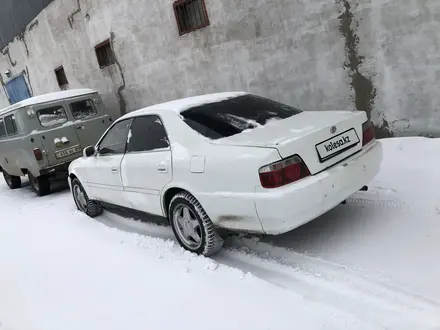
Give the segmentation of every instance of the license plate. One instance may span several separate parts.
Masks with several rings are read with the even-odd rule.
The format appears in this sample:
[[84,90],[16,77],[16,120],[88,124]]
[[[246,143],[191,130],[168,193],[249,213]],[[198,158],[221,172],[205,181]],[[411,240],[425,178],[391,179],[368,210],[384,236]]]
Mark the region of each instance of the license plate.
[[57,159],[69,156],[70,155],[81,152],[81,149],[79,145],[77,145],[60,151],[55,152],[55,156]]
[[316,146],[317,151],[321,162],[325,161],[347,150],[354,146],[360,142],[360,140],[354,128],[351,129],[318,144]]

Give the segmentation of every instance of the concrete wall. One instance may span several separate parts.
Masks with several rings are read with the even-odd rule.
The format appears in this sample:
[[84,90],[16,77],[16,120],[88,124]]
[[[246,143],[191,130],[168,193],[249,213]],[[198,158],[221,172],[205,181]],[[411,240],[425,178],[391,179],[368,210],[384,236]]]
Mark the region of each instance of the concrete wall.
[[[440,96],[437,92],[440,73],[440,2],[436,0],[287,0],[205,0],[211,25],[179,38],[171,0],[158,1],[132,0],[54,0],[28,27],[23,38],[16,38],[0,55],[0,74],[9,69],[15,74],[25,71],[34,95],[59,90],[53,70],[60,65],[64,66],[71,88],[80,87],[96,88],[101,92],[107,105],[115,115],[159,102],[208,92],[243,90],[270,97],[304,109],[360,109],[368,112],[382,135],[427,134],[437,135],[440,131]],[[117,59],[117,64],[103,69],[99,69],[94,50],[95,45],[110,37]],[[0,107],[8,105],[4,93],[0,88]]]

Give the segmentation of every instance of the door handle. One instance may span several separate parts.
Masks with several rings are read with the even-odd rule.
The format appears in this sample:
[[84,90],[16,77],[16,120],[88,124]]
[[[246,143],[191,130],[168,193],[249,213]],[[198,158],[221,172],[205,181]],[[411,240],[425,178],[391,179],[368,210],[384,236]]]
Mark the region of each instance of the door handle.
[[76,128],[80,130],[80,129],[84,129],[84,126],[76,126]]
[[117,168],[113,168],[111,169],[112,173],[118,173],[119,172]]
[[157,170],[160,172],[167,172],[167,167],[165,163],[160,163],[158,166]]

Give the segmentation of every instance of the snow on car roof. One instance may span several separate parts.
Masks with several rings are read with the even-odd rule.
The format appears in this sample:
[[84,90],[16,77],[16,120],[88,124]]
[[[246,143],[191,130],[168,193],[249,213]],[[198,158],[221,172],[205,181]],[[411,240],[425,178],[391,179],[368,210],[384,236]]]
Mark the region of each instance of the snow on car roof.
[[202,95],[179,99],[167,102],[154,105],[131,112],[120,118],[124,118],[146,114],[152,111],[163,110],[168,110],[180,113],[190,108],[205,104],[217,102],[227,99],[249,94],[245,92],[225,92],[223,93],[218,93],[208,94]]
[[49,93],[36,96],[29,98],[12,105],[0,110],[0,114],[3,114],[13,110],[21,108],[27,106],[39,104],[52,101],[84,95],[95,93],[98,91],[90,89],[71,89],[73,90],[62,91]]

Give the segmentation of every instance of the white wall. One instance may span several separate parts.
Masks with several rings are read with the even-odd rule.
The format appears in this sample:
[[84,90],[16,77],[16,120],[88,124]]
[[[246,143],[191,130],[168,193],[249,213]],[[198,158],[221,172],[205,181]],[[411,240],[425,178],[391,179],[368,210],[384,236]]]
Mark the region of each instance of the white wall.
[[[98,89],[114,115],[155,103],[197,94],[220,91],[244,90],[279,100],[304,109],[359,109],[368,111],[376,124],[397,134],[438,134],[440,130],[440,97],[437,92],[440,73],[440,2],[436,0],[312,0],[205,0],[211,25],[179,38],[172,6],[173,0],[156,1],[126,0],[54,0],[28,27],[23,39],[16,38],[0,56],[0,74],[9,69],[15,74],[27,70],[34,95],[59,90],[53,70],[60,65],[64,66],[71,88],[86,87]],[[104,69],[99,68],[93,46],[110,37],[119,63]],[[0,107],[7,105],[7,99],[0,88]],[[9,51],[10,61],[5,51]]]

